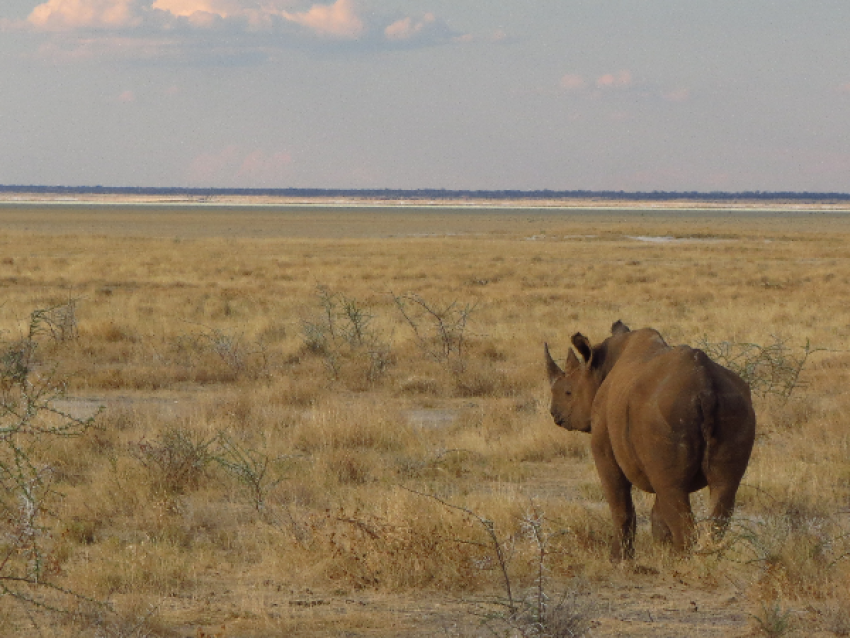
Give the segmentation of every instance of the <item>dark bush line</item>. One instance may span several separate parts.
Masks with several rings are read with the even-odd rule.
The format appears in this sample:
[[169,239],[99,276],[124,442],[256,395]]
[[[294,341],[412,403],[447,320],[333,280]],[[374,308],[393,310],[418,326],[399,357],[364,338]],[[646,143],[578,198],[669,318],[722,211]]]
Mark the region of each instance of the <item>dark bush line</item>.
[[756,191],[725,192],[673,191],[573,190],[523,190],[515,189],[493,190],[411,189],[336,189],[310,188],[275,188],[263,189],[162,187],[70,186],[42,185],[0,185],[0,193],[136,195],[209,197],[220,196],[269,196],[309,198],[314,197],[345,197],[379,199],[440,200],[473,199],[495,200],[510,199],[587,199],[651,201],[763,201],[826,202],[835,201],[850,201],[850,193],[832,192]]

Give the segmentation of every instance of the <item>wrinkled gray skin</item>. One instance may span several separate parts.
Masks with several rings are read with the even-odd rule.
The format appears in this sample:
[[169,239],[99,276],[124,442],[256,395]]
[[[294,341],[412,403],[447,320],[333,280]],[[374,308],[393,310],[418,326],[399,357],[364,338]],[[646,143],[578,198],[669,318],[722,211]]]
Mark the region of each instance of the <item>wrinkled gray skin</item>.
[[656,495],[651,517],[654,540],[672,543],[675,549],[685,552],[695,541],[695,528],[689,493],[709,486],[714,537],[722,536],[734,509],[737,489],[747,467],[753,445],[756,423],[749,386],[736,374],[710,360],[704,352],[685,346],[669,347],[657,331],[648,328],[633,331],[618,321],[612,327],[612,336],[593,347],[587,338],[577,332],[571,340],[577,354],[571,350],[562,371],[545,348],[545,357],[552,398],[550,412],[556,424],[566,429],[590,432],[592,453],[616,529],[611,551],[613,560],[633,557],[636,519],[631,486]]

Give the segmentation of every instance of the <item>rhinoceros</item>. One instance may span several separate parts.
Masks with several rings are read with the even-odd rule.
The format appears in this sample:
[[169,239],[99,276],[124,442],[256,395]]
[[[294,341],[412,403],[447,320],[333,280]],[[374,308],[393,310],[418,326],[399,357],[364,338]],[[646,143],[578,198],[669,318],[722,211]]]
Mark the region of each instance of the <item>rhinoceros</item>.
[[616,529],[611,550],[612,559],[633,558],[636,516],[632,498],[632,486],[656,495],[651,514],[653,539],[672,544],[680,553],[689,550],[695,541],[695,522],[690,503],[690,493],[709,486],[712,537],[720,539],[733,513],[738,487],[748,465],[754,441],[756,420],[748,384],[733,372],[711,360],[703,351],[685,346],[669,346],[655,329],[645,328],[632,331],[619,320],[612,325],[611,336],[595,347],[579,332],[570,338],[577,354],[571,349],[563,370],[554,362],[546,343],[544,349],[551,394],[550,412],[558,427],[590,433],[592,453]]

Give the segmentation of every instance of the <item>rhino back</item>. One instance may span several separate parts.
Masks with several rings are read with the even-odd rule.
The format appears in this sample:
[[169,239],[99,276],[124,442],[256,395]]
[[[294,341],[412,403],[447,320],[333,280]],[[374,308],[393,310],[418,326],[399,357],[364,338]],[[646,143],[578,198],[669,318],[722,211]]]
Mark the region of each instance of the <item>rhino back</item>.
[[631,482],[646,491],[653,492],[664,486],[683,486],[693,490],[703,486],[702,465],[707,445],[705,434],[707,405],[714,405],[714,370],[703,353],[685,346],[659,348],[647,341],[652,349],[644,353],[633,351],[618,359],[606,378],[604,392],[600,392],[601,405],[595,407],[601,430],[606,433],[618,464]]

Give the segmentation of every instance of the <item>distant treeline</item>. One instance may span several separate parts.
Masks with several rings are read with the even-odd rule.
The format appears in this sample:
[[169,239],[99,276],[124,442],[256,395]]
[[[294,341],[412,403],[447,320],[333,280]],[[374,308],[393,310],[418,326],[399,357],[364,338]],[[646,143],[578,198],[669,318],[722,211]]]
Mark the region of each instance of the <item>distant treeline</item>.
[[642,192],[582,190],[460,190],[438,189],[327,189],[313,188],[251,189],[217,188],[68,186],[0,185],[0,193],[18,193],[72,195],[100,194],[107,195],[166,196],[204,198],[220,196],[260,196],[300,198],[355,198],[378,199],[446,200],[467,199],[473,200],[526,199],[552,200],[563,199],[595,199],[653,201],[678,200],[715,201],[777,200],[810,202],[841,201],[850,201],[850,193],[837,193],[752,191],[735,192],[663,191]]

